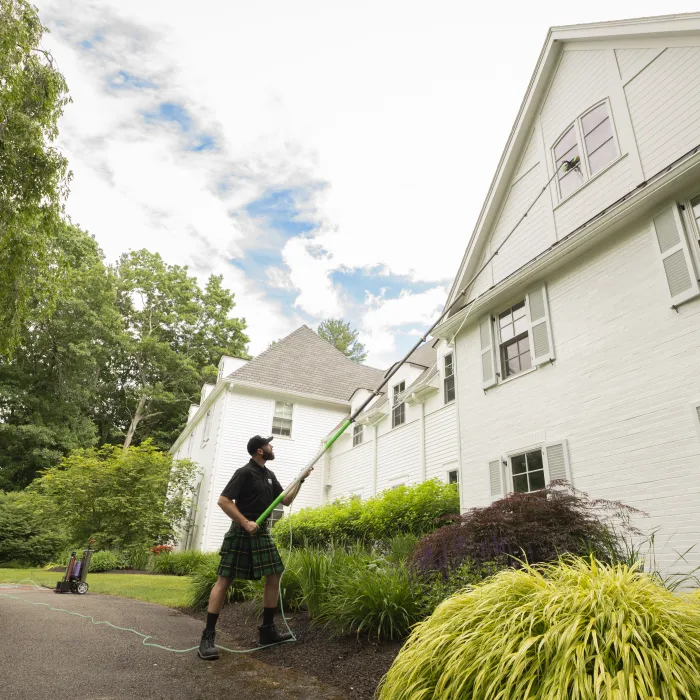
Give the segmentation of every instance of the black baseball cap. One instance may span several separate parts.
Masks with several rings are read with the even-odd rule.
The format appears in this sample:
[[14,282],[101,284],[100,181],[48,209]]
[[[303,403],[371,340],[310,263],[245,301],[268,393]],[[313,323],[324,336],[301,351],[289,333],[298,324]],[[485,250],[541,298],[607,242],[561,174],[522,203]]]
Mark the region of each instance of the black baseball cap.
[[259,435],[256,435],[249,440],[247,445],[247,449],[248,453],[252,456],[256,454],[257,450],[263,447],[268,444],[273,440],[272,436],[266,438]]

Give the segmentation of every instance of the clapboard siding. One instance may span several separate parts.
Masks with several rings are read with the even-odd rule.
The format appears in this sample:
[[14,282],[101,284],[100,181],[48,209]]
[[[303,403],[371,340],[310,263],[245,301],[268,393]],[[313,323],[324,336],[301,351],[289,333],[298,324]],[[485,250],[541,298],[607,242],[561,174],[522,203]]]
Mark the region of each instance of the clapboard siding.
[[598,176],[583,185],[577,193],[565,201],[555,209],[555,221],[558,239],[561,239],[604,209],[632,190],[634,186],[630,158],[624,157]]
[[638,49],[616,49],[615,52],[621,78],[625,82],[634,77],[634,74],[645,67],[661,53],[664,49],[652,48],[640,48]]
[[549,440],[567,438],[574,484],[592,496],[620,500],[647,512],[651,517],[638,523],[647,531],[661,527],[657,540],[659,563],[669,569],[678,560],[673,551],[696,546],[688,556],[688,570],[700,564],[700,444],[689,407],[700,395],[700,299],[673,310],[646,221],[591,250],[547,281],[557,361],[488,391],[482,392],[478,332],[472,327],[459,337],[458,396],[460,403],[464,509],[489,503],[488,461],[511,450]]
[[455,404],[452,403],[425,417],[426,479],[437,478],[444,481],[446,477],[445,470],[446,465],[454,462],[459,459]]
[[514,181],[518,180],[532,169],[540,161],[539,154],[538,135],[534,129],[529,138],[527,146],[526,146],[515,176]]
[[668,48],[624,87],[645,176],[649,178],[700,143],[700,51],[700,47]]
[[331,485],[328,495],[328,500],[332,501],[338,498],[358,495],[363,498],[372,496],[373,481],[372,476],[373,442],[369,440],[358,446],[338,454],[333,455],[331,462],[330,477],[329,481]]
[[[498,283],[521,266],[524,262],[533,258],[551,243],[549,228],[546,223],[547,199],[541,196],[535,206],[502,248],[492,262],[493,276],[494,283]],[[513,184],[491,239],[491,252],[495,251],[511,232],[537,195],[544,183],[540,165],[536,165]]]
[[561,61],[541,111],[541,121],[546,149],[550,149],[568,126],[582,113],[609,94],[609,82],[611,77],[603,50],[588,51],[568,50],[563,53]]
[[[225,419],[223,427],[219,454],[209,499],[210,509],[205,540],[198,546],[205,551],[214,550],[220,546],[222,538],[230,525],[230,520],[216,504],[221,492],[235,471],[248,461],[246,447],[248,439],[255,434],[270,435],[275,400],[271,397],[237,389],[229,393]],[[294,404],[292,439],[287,439],[276,436],[274,441],[276,460],[268,465],[274,471],[282,486],[286,486],[313,457],[320,448],[321,440],[341,419],[345,413],[342,409],[323,408],[316,404],[300,402]],[[322,487],[319,468],[304,485],[294,504],[295,509],[320,504]]]
[[378,475],[377,476],[379,493],[392,485],[392,480],[402,477],[406,477],[406,483],[417,482],[420,478],[420,428],[419,421],[415,421],[392,430],[379,437],[377,448]]

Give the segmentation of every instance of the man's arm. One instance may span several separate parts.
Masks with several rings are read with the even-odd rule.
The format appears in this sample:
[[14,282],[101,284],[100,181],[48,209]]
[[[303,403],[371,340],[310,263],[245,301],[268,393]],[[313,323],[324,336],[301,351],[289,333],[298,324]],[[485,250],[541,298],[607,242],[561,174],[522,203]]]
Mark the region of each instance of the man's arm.
[[222,495],[219,497],[218,502],[219,507],[225,512],[227,516],[244,528],[249,534],[254,534],[260,527],[253,521],[249,521],[240,511],[237,507],[234,501]]
[[[282,505],[288,506],[292,503],[298,494],[301,487],[301,480],[294,487],[285,497],[282,501]],[[310,474],[312,470],[313,472],[313,467],[309,467],[304,473],[302,477],[302,480],[306,479]]]

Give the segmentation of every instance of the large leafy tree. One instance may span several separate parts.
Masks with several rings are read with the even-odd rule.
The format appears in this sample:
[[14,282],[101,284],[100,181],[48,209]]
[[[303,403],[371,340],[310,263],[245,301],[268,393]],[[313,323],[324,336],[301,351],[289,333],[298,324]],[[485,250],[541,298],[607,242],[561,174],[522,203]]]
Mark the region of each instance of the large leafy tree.
[[152,438],[157,445],[168,447],[181,430],[185,420],[188,406],[198,396],[202,382],[215,380],[218,360],[222,354],[245,356],[248,338],[245,334],[245,320],[230,316],[235,305],[233,293],[222,287],[222,276],[210,276],[203,290],[185,267],[166,264],[158,254],[140,249],[123,255],[115,267],[118,283],[118,303],[128,331],[116,365],[117,381],[121,413],[114,422],[123,427],[125,450],[137,439]]
[[358,335],[358,331],[352,329],[349,323],[345,322],[341,319],[331,319],[324,320],[319,326],[317,333],[322,338],[334,346],[347,357],[355,362],[362,363],[367,357],[364,345],[357,340]]
[[90,446],[112,428],[105,428],[105,406],[114,392],[111,374],[112,356],[123,341],[123,322],[118,311],[115,278],[103,263],[102,254],[94,239],[76,227],[64,223],[57,227],[51,253],[56,262],[55,276],[62,292],[48,311],[42,294],[29,297],[28,319],[18,339],[18,347],[12,357],[0,355],[0,489],[23,489],[41,470],[53,465],[71,450]]
[[60,217],[69,179],[66,159],[52,144],[58,134],[57,123],[69,99],[66,84],[51,55],[40,47],[44,30],[35,8],[24,0],[0,0],[0,271],[0,354],[9,355],[18,344],[35,298],[40,294],[47,303],[54,297],[57,289],[56,266],[53,256],[54,240],[61,226]]

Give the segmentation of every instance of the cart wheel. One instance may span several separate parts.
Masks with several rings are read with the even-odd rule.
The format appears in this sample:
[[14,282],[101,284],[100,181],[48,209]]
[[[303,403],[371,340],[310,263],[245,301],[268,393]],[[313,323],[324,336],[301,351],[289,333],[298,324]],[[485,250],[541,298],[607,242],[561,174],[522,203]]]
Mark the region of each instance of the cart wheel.
[[75,594],[78,592],[77,587],[77,583],[75,582],[71,582],[70,585],[70,591]]
[[77,584],[76,588],[78,594],[85,594],[89,591],[88,590],[89,587],[87,582],[82,581]]

